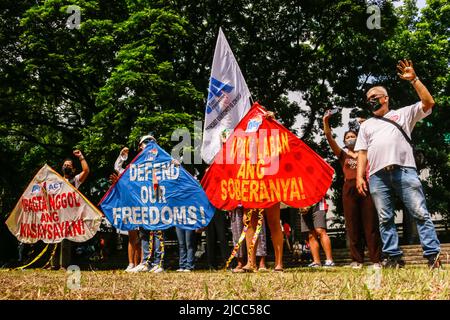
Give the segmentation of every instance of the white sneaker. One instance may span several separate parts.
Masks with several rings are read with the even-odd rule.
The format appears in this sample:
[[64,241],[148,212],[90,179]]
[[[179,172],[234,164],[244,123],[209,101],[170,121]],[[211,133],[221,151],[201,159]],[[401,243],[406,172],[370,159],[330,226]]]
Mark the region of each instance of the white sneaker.
[[190,272],[193,270],[189,269],[184,269],[183,272]]
[[164,269],[161,267],[157,266],[157,268],[152,272],[155,273],[159,273],[164,272]]
[[186,270],[187,269],[180,268],[175,271],[177,272],[185,272]]
[[147,271],[152,272],[153,272],[160,267],[158,265],[154,265],[150,270]]
[[124,271],[126,272],[130,272],[132,268],[133,269],[135,266],[135,265],[131,263],[131,265],[130,263]]
[[381,270],[382,268],[382,267],[381,263],[373,263],[371,267],[373,268],[371,269],[377,270]]
[[325,264],[324,262],[323,267],[327,268],[328,267],[334,267],[335,265],[335,263],[331,260],[325,260]]
[[140,264],[138,265],[129,271],[130,272],[135,273],[140,272],[144,272],[148,271],[148,266],[145,264]]
[[354,269],[361,269],[363,266],[363,264],[355,261],[353,261],[350,265],[346,266],[351,268]]

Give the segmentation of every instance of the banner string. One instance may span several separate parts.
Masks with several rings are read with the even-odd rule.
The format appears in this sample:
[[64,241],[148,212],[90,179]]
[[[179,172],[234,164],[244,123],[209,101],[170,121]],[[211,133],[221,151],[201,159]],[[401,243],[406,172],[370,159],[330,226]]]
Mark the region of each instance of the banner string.
[[[258,212],[258,221],[255,233],[254,233],[250,247],[248,250],[248,261],[251,261],[252,254],[255,244],[262,229],[263,215],[264,209],[259,209]],[[256,264],[256,261],[253,261],[254,264]]]
[[154,231],[150,231],[149,236],[149,254],[145,263],[148,265],[152,256],[153,256],[154,244],[153,245],[154,237]]
[[253,212],[253,209],[249,209],[251,210],[247,210],[244,221],[244,227],[241,233],[240,237],[238,241],[234,247],[230,256],[227,261],[224,269],[227,270],[231,262],[236,255],[241,246],[241,245],[244,240],[251,220],[251,216]]
[[57,243],[58,244],[54,244],[52,252],[48,261],[42,268],[44,269],[48,267],[50,265],[53,258],[56,252],[57,248],[59,244]]
[[159,241],[159,250],[161,255],[160,258],[159,267],[162,267],[165,254],[165,250],[164,243],[163,234],[161,230],[157,230],[159,231],[150,231],[149,238],[149,254],[147,258],[146,263],[148,265],[153,256],[154,252],[154,248],[155,234]]
[[21,270],[33,264],[43,256],[47,250],[49,246],[49,244],[47,244],[41,253],[34,259],[29,263],[23,266],[15,268],[14,270]]
[[160,230],[157,231],[157,236],[159,240],[159,248],[161,256],[160,255],[159,267],[163,268],[162,267],[165,254],[165,249],[163,236],[163,232]]

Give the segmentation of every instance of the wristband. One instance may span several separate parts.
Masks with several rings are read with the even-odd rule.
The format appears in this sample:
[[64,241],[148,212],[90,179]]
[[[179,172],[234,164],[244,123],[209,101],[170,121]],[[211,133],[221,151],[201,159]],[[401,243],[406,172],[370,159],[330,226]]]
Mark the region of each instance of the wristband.
[[410,80],[411,84],[413,84],[418,80],[420,79],[416,76],[413,80]]

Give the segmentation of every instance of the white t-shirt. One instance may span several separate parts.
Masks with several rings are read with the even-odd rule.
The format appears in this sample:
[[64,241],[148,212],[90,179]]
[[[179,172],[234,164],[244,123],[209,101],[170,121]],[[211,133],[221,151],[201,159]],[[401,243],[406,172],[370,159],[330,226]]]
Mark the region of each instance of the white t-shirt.
[[[399,129],[392,124],[376,118],[370,118],[361,124],[355,148],[355,151],[364,150],[368,150],[369,176],[383,168],[390,165],[398,165],[408,167],[416,167],[412,149]],[[421,102],[417,102],[416,104],[404,107],[397,110],[391,110],[383,117],[394,121],[400,125],[408,136],[411,137],[411,133],[416,123],[420,120],[431,114],[431,109],[424,113]]]
[[77,175],[72,179],[68,179],[69,182],[72,183],[75,188],[78,189],[81,184],[82,184],[80,180],[80,177],[81,173]]

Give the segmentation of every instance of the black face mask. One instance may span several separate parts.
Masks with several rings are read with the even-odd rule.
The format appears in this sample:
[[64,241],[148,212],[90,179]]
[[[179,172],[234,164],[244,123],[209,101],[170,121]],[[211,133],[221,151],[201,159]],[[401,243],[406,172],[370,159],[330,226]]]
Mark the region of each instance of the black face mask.
[[63,167],[62,170],[64,174],[65,175],[72,176],[73,174],[73,169],[69,167]]
[[375,99],[377,100],[369,100],[368,103],[370,107],[371,111],[375,112],[375,111],[379,110],[382,106],[382,105],[379,101],[379,99]]

